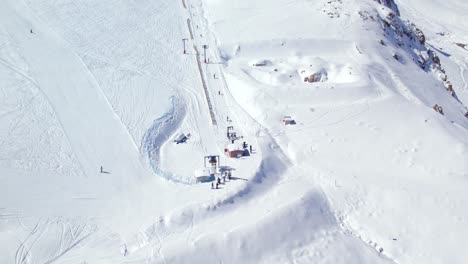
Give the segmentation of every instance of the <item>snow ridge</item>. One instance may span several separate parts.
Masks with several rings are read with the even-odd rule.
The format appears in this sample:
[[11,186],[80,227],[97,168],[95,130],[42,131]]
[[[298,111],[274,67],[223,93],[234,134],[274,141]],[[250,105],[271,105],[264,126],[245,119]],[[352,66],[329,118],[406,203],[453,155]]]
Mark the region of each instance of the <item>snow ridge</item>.
[[[404,20],[400,17],[400,13],[397,5],[391,0],[374,0],[384,6],[388,7],[388,10],[379,8],[376,13],[380,25],[387,40],[391,42],[394,46],[398,46],[412,57],[413,62],[417,64],[421,69],[427,72],[432,72],[435,78],[443,82],[446,89],[458,102],[460,104],[462,104],[458,98],[448,77],[445,70],[442,65],[440,59],[435,52],[433,47],[431,47],[427,44],[425,35],[416,25],[408,20]],[[449,56],[443,52],[438,49],[438,52],[447,56]],[[394,54],[395,59],[399,59],[398,54]],[[385,44],[381,39],[381,44],[385,46]]]

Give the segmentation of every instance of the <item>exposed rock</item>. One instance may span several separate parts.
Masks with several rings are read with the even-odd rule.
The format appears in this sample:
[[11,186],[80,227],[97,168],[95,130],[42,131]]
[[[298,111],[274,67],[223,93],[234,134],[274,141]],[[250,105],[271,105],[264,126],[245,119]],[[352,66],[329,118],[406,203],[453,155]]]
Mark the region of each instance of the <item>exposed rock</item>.
[[453,96],[455,96],[456,95],[454,90],[453,87],[453,86],[450,81],[447,81],[444,83],[447,91]]
[[390,26],[391,26],[389,22],[385,20],[383,20],[384,26],[386,28],[390,28]]
[[272,62],[268,60],[262,60],[260,61],[255,62],[251,65],[255,67],[271,66],[272,64]]
[[467,45],[468,47],[468,44],[459,43],[455,43],[456,45],[466,50],[468,50]]
[[396,12],[397,15],[400,16],[400,14],[399,10],[397,6],[394,2],[394,0],[373,0],[391,9]]
[[387,16],[386,17],[387,20],[393,20],[393,19],[395,16],[393,12],[389,12]]
[[363,20],[367,20],[370,19],[375,21],[375,19],[373,15],[369,14],[369,12],[360,10],[359,12],[358,10],[358,13]]
[[[411,55],[413,62],[417,63],[421,68],[423,70],[427,72],[432,71],[435,77],[443,81],[446,89],[452,96],[456,98],[456,94],[443,67],[440,59],[426,43],[426,38],[423,32],[413,22],[401,20],[397,5],[393,0],[373,0],[376,2],[391,9],[386,11],[384,14],[376,12],[382,27],[383,35],[388,39],[390,43],[396,43],[399,47],[404,48]],[[456,45],[468,51],[468,44],[458,43],[453,43]],[[396,50],[392,55],[394,59],[402,61]],[[441,36],[450,35],[447,33],[440,33]],[[384,45],[381,39],[380,44]],[[405,48],[409,46],[409,50]],[[441,114],[443,114],[443,110],[441,110]]]
[[437,105],[436,103],[433,107],[434,110],[439,113],[443,115],[444,115],[444,112],[442,107]]
[[440,58],[436,55],[434,54],[432,59],[434,63],[440,66]]
[[422,31],[418,28],[415,28],[415,34],[417,37],[419,41],[422,45],[424,45],[426,40],[425,36]]
[[311,75],[304,78],[304,82],[314,83],[315,82],[322,82],[327,80],[327,73],[323,71],[319,72],[318,72],[311,74]]
[[447,80],[447,75],[444,73],[440,72],[439,74],[439,78],[444,82],[448,81]]
[[451,90],[453,90],[453,86],[450,81],[446,81],[445,84],[446,89],[450,91]]

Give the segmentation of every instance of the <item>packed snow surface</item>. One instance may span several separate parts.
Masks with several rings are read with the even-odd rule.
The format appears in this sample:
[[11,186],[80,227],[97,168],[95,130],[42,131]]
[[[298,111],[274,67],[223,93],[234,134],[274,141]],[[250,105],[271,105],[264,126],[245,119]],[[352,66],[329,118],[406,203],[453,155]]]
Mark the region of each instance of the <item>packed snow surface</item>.
[[[120,0],[83,1],[3,0],[0,17],[0,263],[442,263],[465,264],[468,254],[462,249],[468,233],[468,109],[468,6],[465,1],[319,0],[315,1],[265,0],[143,0],[135,2]],[[220,171],[231,173],[231,177],[211,173]],[[207,181],[219,176],[220,184]],[[217,159],[216,170],[210,160]]]

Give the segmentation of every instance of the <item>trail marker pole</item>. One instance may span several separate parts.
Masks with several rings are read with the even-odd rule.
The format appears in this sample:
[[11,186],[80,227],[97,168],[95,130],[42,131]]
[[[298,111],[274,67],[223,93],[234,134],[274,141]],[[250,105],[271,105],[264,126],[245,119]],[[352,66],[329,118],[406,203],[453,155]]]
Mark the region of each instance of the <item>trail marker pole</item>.
[[183,47],[184,51],[183,49],[183,54],[187,54],[186,49],[186,41],[189,39],[186,38],[181,39],[183,40]]
[[208,49],[208,45],[203,45],[204,51],[204,63],[206,64],[207,63],[206,50]]

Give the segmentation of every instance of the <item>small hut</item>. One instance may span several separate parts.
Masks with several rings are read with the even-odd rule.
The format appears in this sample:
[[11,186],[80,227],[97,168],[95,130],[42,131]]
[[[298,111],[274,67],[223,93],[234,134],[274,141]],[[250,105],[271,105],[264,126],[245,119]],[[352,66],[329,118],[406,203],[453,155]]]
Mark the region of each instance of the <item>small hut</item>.
[[282,120],[282,123],[285,125],[296,125],[296,123],[294,119],[290,116],[284,116]]
[[229,157],[234,158],[239,158],[243,156],[244,156],[244,149],[243,149],[239,147],[234,144],[230,144],[226,146],[225,151],[225,152]]

